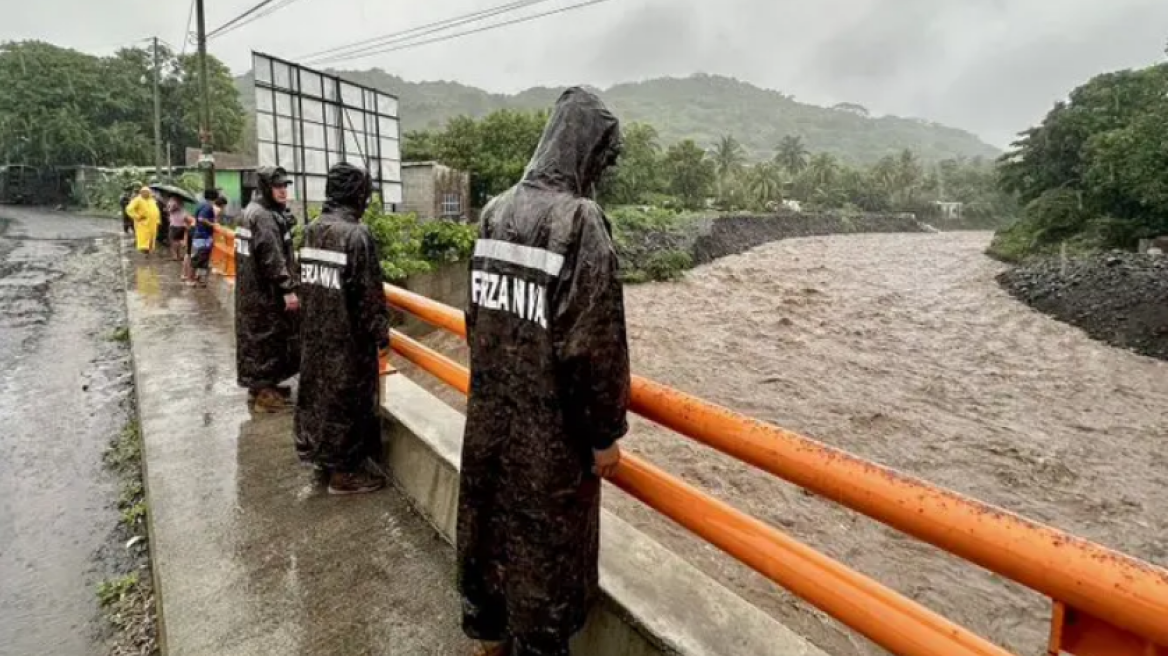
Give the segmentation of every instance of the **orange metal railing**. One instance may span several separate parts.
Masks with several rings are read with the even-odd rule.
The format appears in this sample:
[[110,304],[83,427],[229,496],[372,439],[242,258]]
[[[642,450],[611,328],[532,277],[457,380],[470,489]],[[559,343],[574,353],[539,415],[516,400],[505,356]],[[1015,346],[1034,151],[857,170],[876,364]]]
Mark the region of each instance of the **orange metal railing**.
[[[1056,603],[1049,652],[1057,656],[1061,651],[1086,656],[1146,656],[1168,652],[1168,571],[1145,562],[903,474],[810,439],[704,401],[639,376],[633,376],[631,409],[644,417],[1017,582],[1050,597]],[[465,321],[460,311],[398,287],[386,285],[387,302],[432,324],[465,338]]]
[[[1011,656],[1008,652],[884,586],[811,549],[774,528],[708,496],[633,455],[625,454],[612,483],[752,568],[826,612],[890,651],[906,656]],[[464,367],[394,330],[390,341],[394,351],[465,394],[469,392],[469,372]]]
[[[1168,656],[1168,571],[1117,552],[856,457],[848,453],[634,375],[631,410],[666,427],[1038,591],[1053,599],[1052,627],[1047,653],[1053,656]],[[1007,652],[889,589],[665,473],[634,456],[626,455],[612,483],[894,653],[912,656],[992,654],[1006,656]],[[386,302],[433,325],[466,338],[463,312],[400,288],[386,284]],[[395,331],[392,342],[394,351],[466,394],[469,388],[469,373],[460,365]],[[216,228],[215,270],[234,276],[233,232]]]

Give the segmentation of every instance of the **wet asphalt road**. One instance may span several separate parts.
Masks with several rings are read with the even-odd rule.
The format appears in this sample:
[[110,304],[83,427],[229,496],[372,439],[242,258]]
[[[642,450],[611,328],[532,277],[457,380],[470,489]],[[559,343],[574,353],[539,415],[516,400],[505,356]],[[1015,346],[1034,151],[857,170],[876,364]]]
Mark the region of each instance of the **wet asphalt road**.
[[125,325],[124,297],[120,286],[117,221],[0,205],[0,582],[0,656],[44,655],[67,656],[98,653],[101,634],[95,588],[121,556],[122,548],[115,540],[117,485],[102,467],[102,456],[111,438],[121,430],[128,418],[131,383],[128,348],[110,339],[116,327]]

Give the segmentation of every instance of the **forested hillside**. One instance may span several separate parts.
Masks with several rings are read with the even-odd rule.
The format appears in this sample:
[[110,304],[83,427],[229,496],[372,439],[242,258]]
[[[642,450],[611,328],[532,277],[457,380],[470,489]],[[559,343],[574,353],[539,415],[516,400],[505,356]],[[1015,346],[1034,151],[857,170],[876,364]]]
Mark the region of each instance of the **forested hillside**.
[[[698,74],[687,78],[665,78],[617,85],[599,92],[623,121],[653,124],[665,145],[689,139],[706,148],[725,135],[734,136],[742,144],[749,159],[760,161],[770,158],[783,137],[798,136],[811,152],[830,154],[848,163],[870,164],[908,149],[929,163],[955,157],[996,157],[1000,152],[968,132],[917,119],[868,116],[865,108],[848,102],[830,109],[802,103],[784,94],[725,77]],[[561,89],[532,88],[515,95],[494,94],[456,82],[409,82],[378,69],[365,71],[345,71],[340,74],[350,79],[400,96],[404,131],[441,129],[451,118],[462,115],[479,118],[499,109],[548,109]],[[244,106],[253,105],[253,82],[250,74],[236,79]]]

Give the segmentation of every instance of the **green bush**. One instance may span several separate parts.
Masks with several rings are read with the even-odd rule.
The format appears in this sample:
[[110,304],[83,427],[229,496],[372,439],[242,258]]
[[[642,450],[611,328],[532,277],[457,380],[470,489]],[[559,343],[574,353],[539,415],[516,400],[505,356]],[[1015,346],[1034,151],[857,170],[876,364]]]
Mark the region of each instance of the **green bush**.
[[[384,212],[382,204],[374,202],[367,210],[362,220],[369,228],[376,243],[383,276],[388,281],[400,281],[414,274],[428,272],[434,264],[460,261],[468,258],[472,252],[477,231],[477,226],[441,220],[421,222],[415,214],[396,214]],[[299,249],[303,244],[303,229],[298,224],[293,230],[294,248]],[[311,213],[310,223],[318,218],[319,211]]]
[[1027,205],[1021,217],[1012,224],[996,233],[987,252],[993,257],[1009,262],[1016,262],[1028,256],[1048,254],[1057,250],[1063,242],[1072,241],[1078,246],[1084,246],[1095,238],[1084,233],[1085,227],[1092,223],[1081,202],[1079,193],[1070,189],[1055,189],[1047,191]]
[[691,255],[687,252],[676,250],[667,250],[651,254],[643,266],[644,273],[648,280],[657,281],[668,281],[680,278],[684,273],[694,265]]

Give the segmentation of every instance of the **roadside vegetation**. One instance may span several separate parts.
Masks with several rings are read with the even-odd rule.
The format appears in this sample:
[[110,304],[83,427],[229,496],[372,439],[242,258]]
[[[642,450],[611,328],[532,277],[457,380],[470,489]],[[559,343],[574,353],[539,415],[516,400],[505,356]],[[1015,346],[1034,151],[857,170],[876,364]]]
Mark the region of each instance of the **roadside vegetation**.
[[117,476],[120,488],[118,502],[120,514],[119,538],[130,556],[126,570],[99,583],[95,591],[103,614],[113,631],[112,637],[107,643],[107,656],[147,656],[159,653],[156,623],[157,619],[148,546],[147,511],[142,474],[142,445],[140,431],[136,421],[131,421],[111,443],[104,457],[105,465]]
[[1018,261],[1029,256],[1056,254],[1064,245],[1070,254],[1105,249],[1135,249],[1139,239],[1168,235],[1168,153],[1163,146],[1163,132],[1168,120],[1168,63],[1142,69],[1126,70],[1099,75],[1072,91],[1068,100],[1058,103],[1039,125],[1026,131],[1002,161],[1001,182],[1003,191],[1017,195],[1025,207],[1018,220],[997,234],[988,252],[1005,261]]

